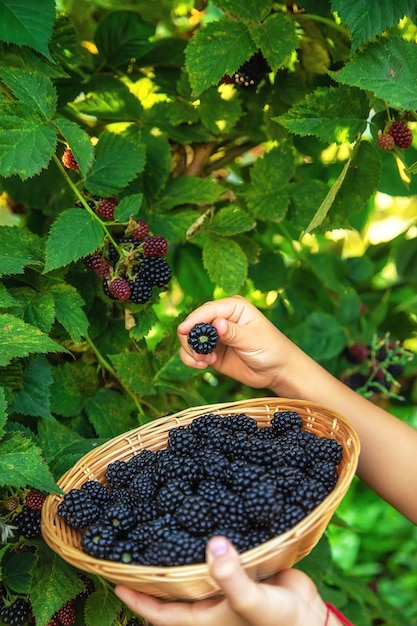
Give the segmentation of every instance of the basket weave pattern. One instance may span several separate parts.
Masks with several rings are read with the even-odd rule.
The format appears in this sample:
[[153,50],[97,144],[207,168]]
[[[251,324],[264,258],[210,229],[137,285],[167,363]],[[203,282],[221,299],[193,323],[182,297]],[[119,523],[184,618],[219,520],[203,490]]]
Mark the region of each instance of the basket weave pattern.
[[[116,437],[82,457],[57,483],[65,493],[90,480],[97,480],[105,484],[105,474],[108,464],[118,460],[126,461],[134,455],[146,448],[154,451],[166,447],[169,431],[178,426],[185,426],[198,416],[210,413],[222,415],[245,413],[255,419],[260,427],[269,426],[276,411],[297,411],[303,419],[303,427],[321,437],[335,438],[343,447],[343,456],[338,468],[339,478],[334,490],[308,515],[288,531],[256,547],[241,554],[241,561],[247,572],[255,580],[262,580],[283,569],[290,567],[310,553],[323,534],[331,518],[349,487],[356,470],[360,448],[358,436],[348,422],[339,415],[321,406],[304,401],[270,397],[227,403],[206,405],[187,409],[176,414],[158,419]],[[83,552],[80,546],[81,532],[71,528],[58,515],[58,506],[62,499],[60,495],[49,495],[45,501],[42,511],[42,532],[45,542],[66,561],[81,570],[101,576],[111,582],[125,585],[153,596],[165,599],[195,600],[218,595],[219,588],[209,575],[206,564],[169,567],[157,567],[133,565],[93,558]]]

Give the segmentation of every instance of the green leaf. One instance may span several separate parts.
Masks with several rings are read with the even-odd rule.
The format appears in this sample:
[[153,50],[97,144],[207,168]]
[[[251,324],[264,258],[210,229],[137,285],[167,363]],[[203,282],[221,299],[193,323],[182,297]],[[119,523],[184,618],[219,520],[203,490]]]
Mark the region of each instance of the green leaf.
[[352,36],[352,51],[354,51],[362,44],[378,35],[382,34],[386,29],[396,26],[403,17],[408,15],[412,15],[416,7],[415,0],[396,0],[396,3],[391,0],[380,0],[376,3],[371,3],[367,0],[357,0],[352,3],[347,2],[344,0],[332,0],[331,2],[333,11],[337,12],[343,24],[347,26],[351,32]]
[[143,199],[143,195],[144,194],[140,193],[127,196],[122,199],[116,207],[114,213],[114,220],[121,222],[128,221],[130,217],[138,220],[139,213],[142,205]]
[[227,294],[233,294],[237,292],[244,282],[247,276],[248,261],[246,256],[241,247],[235,241],[215,235],[211,235],[205,241],[203,249],[203,263],[211,281],[219,287],[223,289]]
[[42,355],[37,355],[31,362],[25,372],[23,380],[23,389],[18,390],[15,395],[14,400],[11,406],[11,410],[22,415],[39,416],[47,418],[52,418],[50,410],[50,388],[52,381],[51,367],[46,358]]
[[212,85],[218,84],[223,76],[234,72],[257,51],[257,47],[251,38],[247,26],[226,16],[218,20],[209,23],[205,26],[197,30],[185,50],[186,60],[186,66],[194,96],[198,96]]
[[38,626],[46,626],[52,615],[58,611],[70,598],[74,598],[85,589],[84,584],[78,576],[77,571],[74,567],[68,564],[57,554],[50,549],[45,542],[39,542],[37,549],[37,559],[32,571],[31,593],[30,594],[33,611]]
[[26,105],[14,104],[0,107],[0,145],[2,145],[2,153],[0,157],[0,174],[5,177],[17,174],[23,181],[38,173],[47,166],[56,147],[56,133],[54,128],[36,116],[31,108]]
[[10,307],[10,313],[23,318],[26,322],[37,327],[43,332],[47,334],[50,332],[55,319],[55,313],[54,300],[52,296],[49,292],[39,292],[29,287],[18,287],[10,290],[15,300],[15,306]]
[[14,274],[23,274],[25,266],[33,266],[40,265],[43,261],[43,242],[39,237],[27,229],[21,228],[17,226],[0,226],[0,276]]
[[282,142],[279,146],[266,153],[262,158],[257,159],[251,169],[251,185],[247,194],[247,198],[248,206],[256,218],[272,220],[278,222],[283,219],[287,210],[289,202],[289,198],[287,185],[295,170],[294,157],[292,148],[289,142]]
[[281,124],[291,132],[302,136],[315,135],[325,142],[350,143],[364,132],[369,114],[369,104],[365,93],[357,89],[326,87],[319,87],[312,93],[307,95],[303,100],[292,107],[284,115],[273,119]]
[[3,284],[4,283],[0,283],[0,308],[6,309],[16,305],[17,303],[11,295]]
[[14,357],[24,357],[32,353],[42,353],[67,352],[65,348],[54,341],[44,334],[37,328],[24,322],[20,319],[9,314],[0,314],[0,366],[7,365]]
[[99,21],[94,37],[101,59],[114,68],[128,63],[133,59],[139,58],[152,48],[152,44],[149,39],[155,34],[155,26],[150,23],[143,20],[137,11],[112,11]]
[[62,424],[55,419],[40,419],[38,422],[38,433],[40,445],[47,461],[50,467],[55,460],[64,456],[73,445],[77,448],[77,461],[85,452],[83,447],[86,443],[89,449],[95,444],[96,440],[86,440],[73,429]]
[[342,327],[339,322],[334,316],[327,313],[315,312],[308,316],[306,320],[297,327],[290,338],[314,359],[320,362],[337,356],[343,349],[346,344],[346,338]]
[[30,577],[31,571],[36,559],[35,553],[20,551],[19,552],[10,554],[9,558],[5,557],[3,564],[3,574],[2,579],[7,588],[17,593],[24,594],[28,594],[30,587]]
[[317,207],[321,206],[330,189],[325,181],[314,179],[305,179],[290,184],[289,190],[290,196],[290,207],[286,217],[290,221],[292,225],[300,229],[300,231],[304,231],[313,218],[317,211]]
[[98,222],[85,209],[79,208],[65,210],[52,224],[47,241],[45,253],[45,273],[57,268],[62,267],[81,258],[90,254],[103,245],[104,237],[104,232]]
[[[128,397],[110,389],[101,388],[90,398],[86,398],[84,404],[89,419],[99,437],[110,438],[114,437],[125,431],[129,430],[135,426],[131,415],[132,409],[132,405]],[[140,380],[142,374],[137,374],[143,370],[136,370],[131,374]]]
[[42,457],[42,451],[31,440],[26,438],[20,433],[15,432],[5,435],[0,443],[0,485],[11,485],[22,488],[29,485],[37,489],[55,493],[61,493],[52,477],[45,461]]
[[172,160],[171,147],[166,136],[162,135],[155,136],[150,133],[143,133],[141,138],[146,148],[146,162],[144,171],[140,178],[142,187],[148,202],[152,202],[156,197],[167,181],[172,167]]
[[135,316],[136,325],[131,329],[129,334],[133,339],[137,341],[142,338],[146,336],[153,326],[157,321],[156,314],[153,307],[150,307]]
[[117,616],[121,613],[123,606],[121,602],[113,592],[107,588],[103,588],[96,591],[87,598],[85,606],[85,626],[112,626],[116,621]]
[[48,42],[52,32],[53,23],[55,19],[55,4],[54,0],[45,0],[33,4],[32,0],[0,0],[0,39],[7,42],[30,47],[39,52],[51,61],[53,60],[48,49]]
[[104,197],[115,195],[122,189],[143,169],[145,161],[145,151],[144,146],[133,143],[121,136],[107,131],[105,131],[100,135],[100,139],[96,147],[96,157],[92,168],[85,179],[85,185],[89,192],[94,195],[100,195]]
[[157,232],[160,236],[164,236],[172,244],[183,244],[184,240],[190,236],[188,232],[189,229],[197,219],[195,210],[189,209],[179,209],[168,212],[170,213],[153,213],[150,215],[148,220],[152,231]]
[[84,396],[95,391],[98,383],[94,367],[88,366],[79,362],[73,363],[67,363],[53,367],[52,371],[53,379],[53,383],[51,389],[51,411],[55,414],[67,417],[72,417],[80,414],[83,406]]
[[1,439],[4,433],[4,428],[6,424],[7,418],[7,403],[4,390],[3,387],[0,387],[0,439]]
[[407,110],[415,110],[417,99],[417,85],[415,79],[417,71],[417,48],[414,42],[405,40],[399,37],[392,37],[368,44],[366,48],[356,53],[348,63],[337,72],[329,72],[336,81],[370,91],[383,100],[391,107]]
[[269,13],[271,4],[270,0],[245,0],[244,4],[241,0],[216,0],[214,4],[225,11],[235,15],[240,19],[247,22],[253,22],[255,19],[260,21],[264,19],[267,14]]
[[249,25],[249,31],[252,38],[259,48],[273,71],[275,71],[284,64],[298,45],[298,41],[296,33],[296,25],[294,20],[287,15],[280,13],[274,13],[262,22]]
[[67,283],[60,284],[55,284],[50,287],[50,293],[54,299],[56,319],[64,328],[70,337],[75,343],[79,343],[87,333],[89,325],[89,321],[83,309],[85,305],[84,301],[74,286]]
[[197,375],[198,376],[199,372],[189,367],[185,366],[180,357],[178,350],[159,371],[155,377],[155,383],[157,384],[161,381],[167,381],[178,384],[189,381]]
[[203,179],[193,176],[180,176],[180,177],[170,180],[166,187],[162,196],[154,205],[155,210],[160,211],[166,211],[174,207],[187,204],[210,204],[216,201],[224,190],[218,185],[214,179],[208,178]]
[[[152,372],[150,364],[149,355],[145,352],[141,353],[135,352],[130,352],[118,354],[108,355],[116,370],[118,376],[125,386],[137,393],[142,394],[148,394],[151,390],[151,380]],[[137,375],[138,372],[142,372],[140,376]]]
[[286,272],[286,268],[282,256],[275,252],[264,251],[260,254],[258,262],[254,264],[249,265],[249,270],[248,274],[250,279],[254,282],[255,288],[265,292],[272,290],[276,290],[282,283],[282,276],[285,276]]
[[236,92],[233,97],[224,98],[220,92],[215,87],[205,91],[200,98],[200,104],[196,111],[200,116],[203,123],[213,134],[223,134],[230,133],[233,128],[239,119],[242,113],[241,105]]
[[0,69],[0,75],[3,81],[11,90],[17,99],[21,101],[36,114],[42,120],[47,121],[54,115],[57,104],[57,96],[56,91],[49,77],[44,73],[27,70],[26,69],[3,66]]
[[73,153],[79,167],[81,173],[85,177],[92,164],[94,156],[94,150],[89,135],[77,124],[64,118],[56,118],[54,123],[60,134],[64,137]]
[[233,235],[251,230],[256,226],[256,222],[241,209],[237,206],[231,205],[231,206],[220,209],[214,216],[207,227],[208,230],[220,235]]
[[138,97],[133,94],[123,82],[112,77],[101,75],[97,80],[92,79],[89,84],[89,89],[84,96],[70,105],[78,112],[97,117],[100,119],[112,120],[119,122],[123,121],[142,120],[144,116],[144,109]]

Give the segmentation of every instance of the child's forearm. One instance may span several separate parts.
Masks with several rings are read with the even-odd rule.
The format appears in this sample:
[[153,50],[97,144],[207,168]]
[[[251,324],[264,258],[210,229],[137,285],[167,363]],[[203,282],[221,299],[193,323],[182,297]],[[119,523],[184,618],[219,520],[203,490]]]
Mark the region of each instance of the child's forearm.
[[[358,467],[358,474],[367,485],[413,522],[417,524],[417,430],[403,422],[363,397],[330,374],[316,362],[300,351],[289,363],[284,382],[281,375],[278,384],[272,389],[277,395],[309,400],[335,411],[347,419],[355,429],[361,441],[361,452]],[[301,375],[304,370],[307,376]]]

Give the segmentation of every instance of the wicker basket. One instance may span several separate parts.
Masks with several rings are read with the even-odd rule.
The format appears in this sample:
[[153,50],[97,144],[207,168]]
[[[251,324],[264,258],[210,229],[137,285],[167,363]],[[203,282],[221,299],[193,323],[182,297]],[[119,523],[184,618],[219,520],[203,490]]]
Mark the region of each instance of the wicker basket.
[[[260,427],[268,426],[276,411],[292,410],[298,412],[303,420],[305,428],[320,436],[335,438],[343,447],[343,456],[339,466],[339,479],[334,489],[317,507],[290,530],[256,547],[241,554],[241,560],[248,574],[255,580],[262,580],[283,569],[290,567],[310,553],[323,534],[332,516],[348,489],[355,473],[360,449],[358,436],[346,420],[333,412],[317,405],[303,401],[275,398],[259,398],[250,400],[194,407],[170,416],[161,418],[116,437],[85,455],[57,482],[64,492],[77,488],[90,479],[105,482],[104,476],[108,464],[117,460],[126,460],[145,448],[156,450],[166,447],[169,430],[180,425],[187,425],[198,416],[212,412],[222,415],[245,413],[254,418]],[[133,565],[93,558],[83,552],[80,547],[81,533],[69,527],[58,515],[57,510],[63,496],[49,495],[44,503],[42,513],[42,533],[47,544],[65,560],[80,570],[101,576],[111,582],[125,585],[150,595],[165,599],[193,600],[211,597],[218,594],[218,587],[209,575],[206,564],[170,567],[157,567]]]

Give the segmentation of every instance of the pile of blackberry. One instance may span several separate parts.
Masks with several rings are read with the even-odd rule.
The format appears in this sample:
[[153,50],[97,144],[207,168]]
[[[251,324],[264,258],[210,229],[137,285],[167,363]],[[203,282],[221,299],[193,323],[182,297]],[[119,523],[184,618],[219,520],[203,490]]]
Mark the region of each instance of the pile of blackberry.
[[248,550],[290,529],[312,511],[334,488],[338,479],[338,465],[342,457],[342,446],[334,439],[319,436],[303,428],[302,418],[296,411],[275,412],[270,426],[259,428],[255,419],[243,413],[226,415],[208,414],[197,417],[187,426],[177,426],[170,431],[166,448],[156,451],[144,449],[127,461],[116,460],[108,465],[105,475],[106,484],[91,480],[67,493],[58,508],[58,514],[69,526],[82,531],[81,546],[84,552],[96,558],[149,566],[175,566],[202,563],[205,559],[205,546],[210,537],[220,534],[229,538],[239,552]]
[[165,258],[168,251],[167,241],[163,237],[150,234],[148,224],[143,221],[130,221],[124,232],[114,238],[115,245],[108,240],[103,248],[84,258],[84,265],[95,273],[101,281],[104,294],[112,300],[129,301],[135,304],[144,304],[150,300],[154,293],[154,288],[166,289],[172,275],[172,270]]

